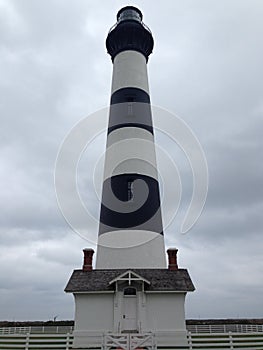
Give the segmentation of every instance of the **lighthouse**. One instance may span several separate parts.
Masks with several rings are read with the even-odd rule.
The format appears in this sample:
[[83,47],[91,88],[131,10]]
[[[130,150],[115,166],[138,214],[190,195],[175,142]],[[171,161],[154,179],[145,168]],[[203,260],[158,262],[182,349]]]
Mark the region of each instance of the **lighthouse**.
[[105,349],[116,348],[126,349],[166,347],[187,348],[187,336],[184,307],[186,293],[195,290],[187,270],[178,267],[176,248],[168,248],[168,267],[166,263],[160,194],[154,140],[154,135],[147,70],[148,59],[153,50],[154,42],[151,31],[143,22],[142,11],[132,6],[126,6],[117,13],[117,23],[110,29],[106,41],[106,47],[113,64],[113,72],[106,148],[96,258],[96,265],[93,261],[94,249],[87,248],[83,250],[84,256],[82,269],[74,270],[65,289],[66,293],[73,293],[75,302],[75,319],[73,349],[101,348]]
[[164,268],[166,265],[157,168],[154,141],[154,132],[151,111],[147,67],[148,58],[153,49],[154,41],[150,30],[143,24],[141,11],[135,7],[129,6],[118,11],[116,25],[110,30],[106,40],[106,46],[113,63],[113,70],[109,119],[104,174],[97,254],[96,268],[126,268],[130,267],[145,268]]

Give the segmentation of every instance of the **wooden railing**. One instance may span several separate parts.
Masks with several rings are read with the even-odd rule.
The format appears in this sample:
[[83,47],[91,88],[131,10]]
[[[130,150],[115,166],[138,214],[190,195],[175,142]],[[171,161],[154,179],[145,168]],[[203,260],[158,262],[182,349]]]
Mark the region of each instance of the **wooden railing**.
[[209,333],[203,333],[201,334],[188,332],[188,338],[189,350],[195,350],[193,349],[204,350],[217,350],[221,349],[236,350],[263,350],[263,333],[231,333],[233,332],[225,333],[219,333],[215,334]]
[[195,324],[191,325],[187,325],[186,327],[189,332],[193,333],[226,333],[230,332],[245,333],[263,332],[263,325],[261,324],[216,324],[206,325]]
[[[263,324],[218,324],[206,325],[195,324],[191,325],[187,325],[186,327],[189,332],[194,333],[226,333],[230,332],[235,333],[263,333]],[[72,326],[30,326],[26,327],[0,327],[0,334],[14,334],[33,333],[37,334],[41,333],[46,334],[59,334],[72,333],[75,327]],[[139,330],[141,333],[141,324],[138,324]],[[118,330],[120,333],[120,322],[118,325]]]
[[[220,350],[224,349],[233,350],[263,350],[263,332],[253,333],[234,333],[230,332],[226,333],[194,333],[188,332],[188,346],[183,348],[190,350]],[[44,333],[38,334],[31,333],[21,334],[0,334],[0,350],[6,349],[13,350],[19,349],[22,350],[60,350],[67,350],[72,349],[73,336],[71,333],[63,334],[56,334],[58,333],[48,334]],[[157,349],[158,347],[158,336],[155,337],[153,333],[141,334],[113,334],[101,335],[101,348],[107,350],[113,347],[128,350],[134,350],[138,348]],[[178,346],[173,348],[180,350]]]
[[61,334],[72,333],[74,328],[73,326],[28,326],[26,327],[0,327],[0,335],[3,334],[24,334],[28,333],[41,334]]
[[9,349],[16,350],[14,349],[29,350],[36,350],[45,349],[60,350],[58,349],[68,350],[72,348],[72,344],[73,338],[72,334],[68,333],[69,334],[36,334],[29,333],[25,334],[10,334],[0,335],[0,349]]

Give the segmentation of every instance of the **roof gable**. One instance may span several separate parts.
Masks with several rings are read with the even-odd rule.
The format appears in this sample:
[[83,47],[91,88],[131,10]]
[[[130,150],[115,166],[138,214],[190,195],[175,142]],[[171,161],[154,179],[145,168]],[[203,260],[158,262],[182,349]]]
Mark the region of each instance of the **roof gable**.
[[116,282],[121,281],[128,281],[128,284],[131,285],[131,282],[134,281],[139,281],[144,282],[150,285],[150,283],[149,281],[138,274],[131,270],[128,270],[126,271],[115,278],[109,282],[109,286],[110,285]]

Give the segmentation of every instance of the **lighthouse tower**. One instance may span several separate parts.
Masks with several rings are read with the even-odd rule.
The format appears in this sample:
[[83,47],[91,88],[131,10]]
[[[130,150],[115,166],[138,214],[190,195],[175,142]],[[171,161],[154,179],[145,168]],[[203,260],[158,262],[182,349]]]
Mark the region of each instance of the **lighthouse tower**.
[[96,264],[93,269],[93,249],[83,249],[84,259],[82,269],[74,270],[64,291],[74,294],[75,304],[74,349],[103,348],[103,349],[120,348],[125,349],[166,347],[182,349],[187,347],[187,337],[184,306],[186,293],[195,289],[186,269],[179,268],[177,261],[177,248],[168,249],[168,266],[166,265],[160,197],[154,140],[154,129],[152,121],[147,71],[147,63],[154,44],[151,32],[142,21],[142,12],[133,6],[126,6],[117,13],[117,22],[109,32],[106,41],[106,46],[113,63],[113,71],[107,141],[105,159]]
[[100,221],[97,255],[96,268],[126,268],[130,267],[147,268],[162,268],[166,267],[158,178],[154,141],[154,131],[152,121],[147,71],[148,58],[152,51],[154,42],[150,30],[143,24],[141,11],[134,7],[128,6],[119,11],[117,15],[117,23],[110,31],[106,40],[106,46],[113,63],[113,72],[111,94],[111,103],[108,129]]

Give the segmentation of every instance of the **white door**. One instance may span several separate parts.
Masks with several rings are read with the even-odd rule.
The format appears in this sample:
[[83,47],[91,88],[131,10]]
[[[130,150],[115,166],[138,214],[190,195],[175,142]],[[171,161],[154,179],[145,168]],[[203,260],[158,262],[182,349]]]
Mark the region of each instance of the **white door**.
[[[134,295],[129,294],[127,295],[124,289],[123,302],[123,309],[122,322],[122,330],[137,330],[137,300],[136,289],[135,291],[135,295],[133,294]],[[130,287],[128,293],[131,289]]]

